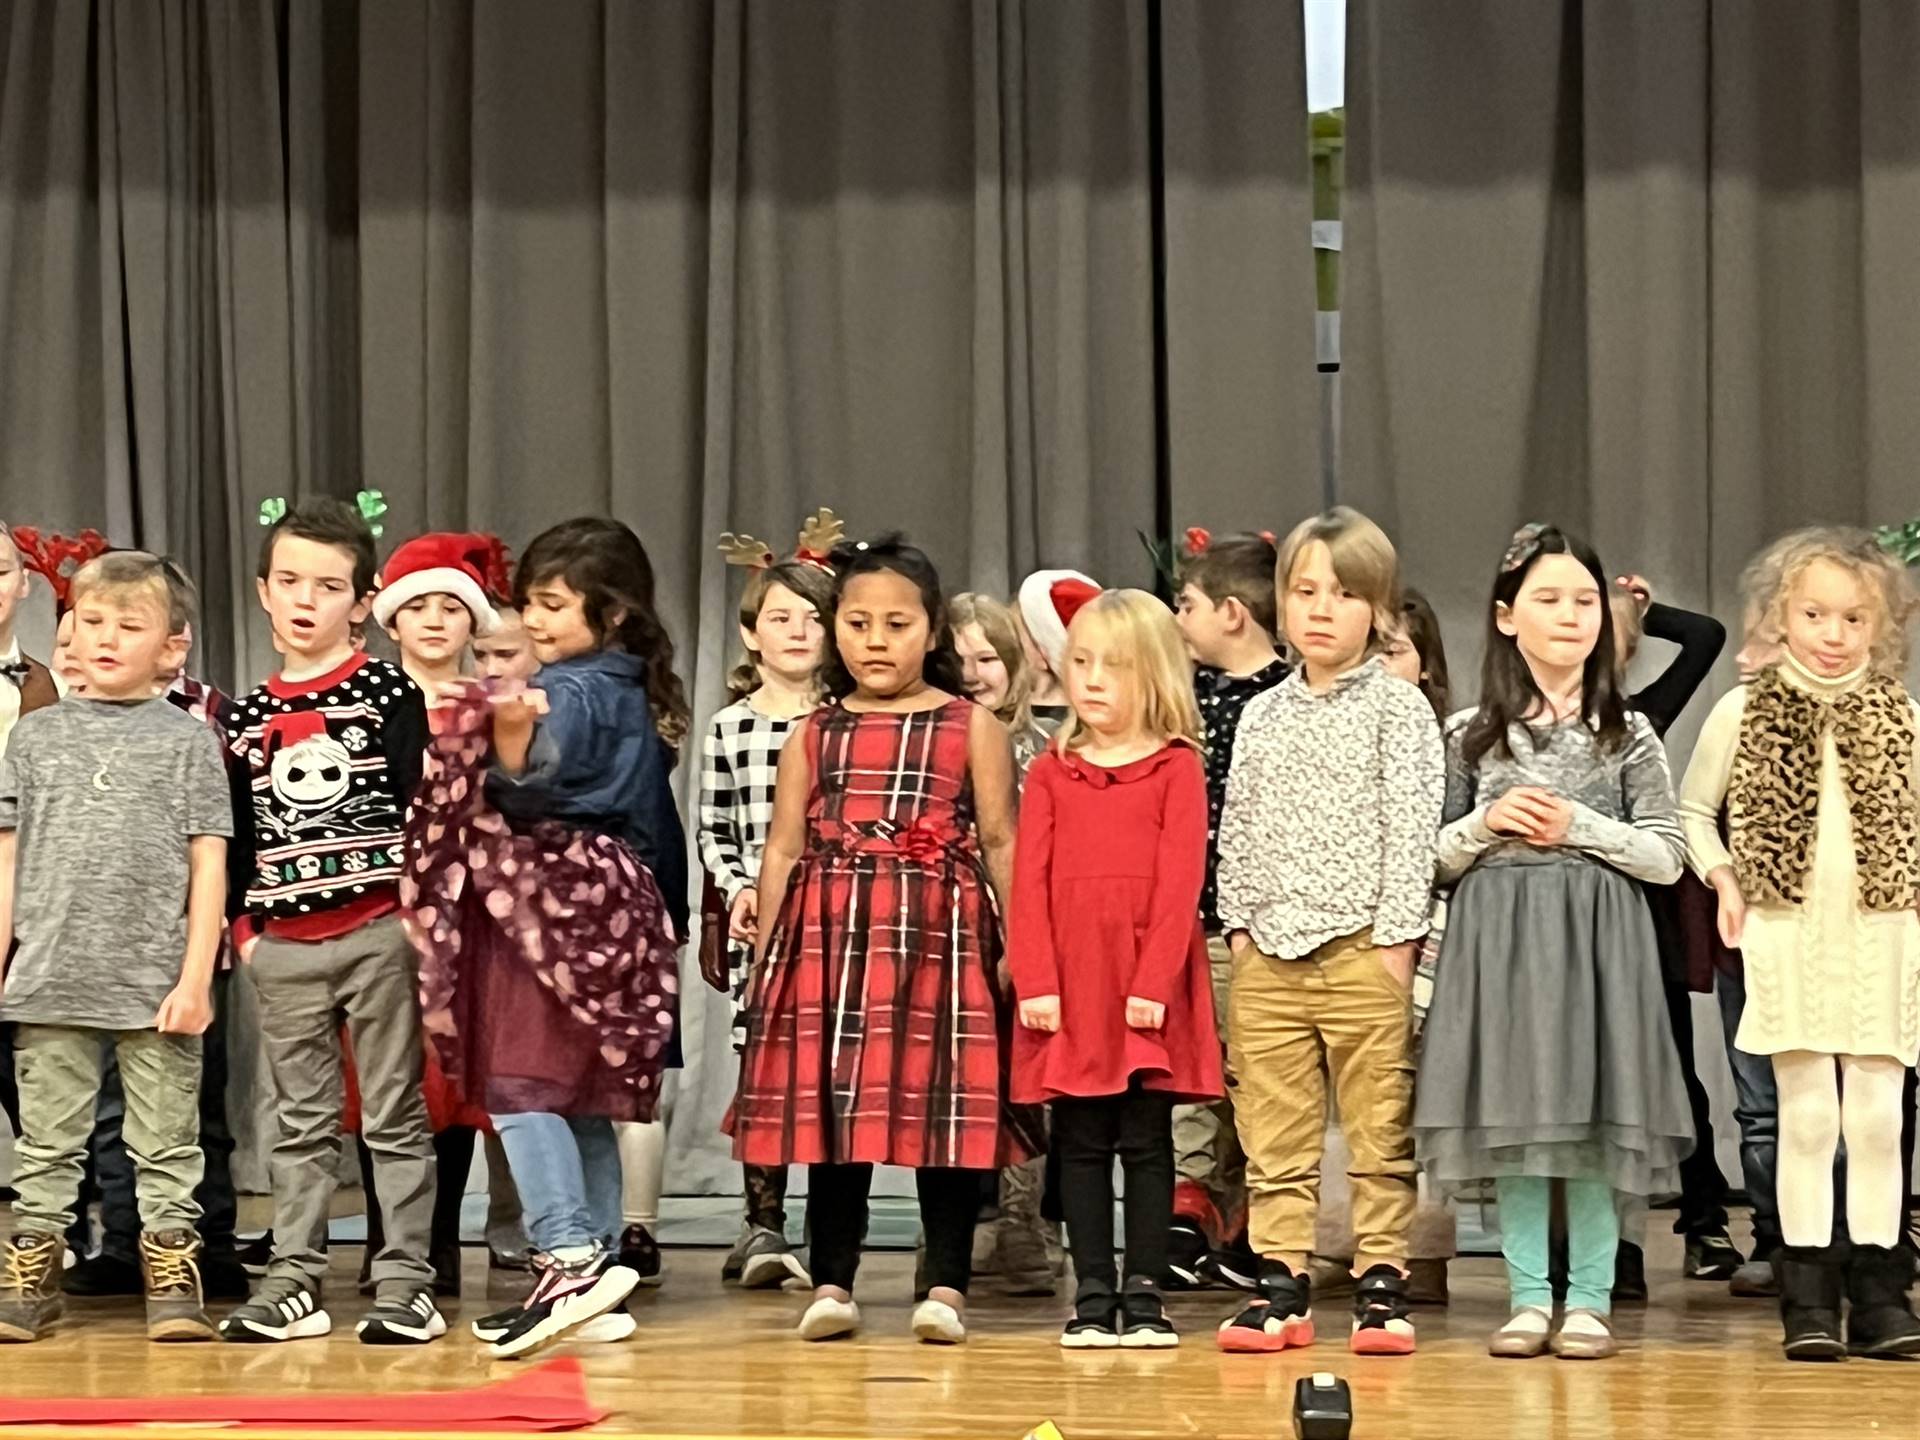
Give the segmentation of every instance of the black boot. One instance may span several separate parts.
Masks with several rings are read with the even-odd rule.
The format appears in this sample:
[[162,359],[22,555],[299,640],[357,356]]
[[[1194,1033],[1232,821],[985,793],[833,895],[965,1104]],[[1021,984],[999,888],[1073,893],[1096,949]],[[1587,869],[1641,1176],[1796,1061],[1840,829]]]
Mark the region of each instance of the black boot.
[[1844,1359],[1848,1349],[1842,1339],[1841,1316],[1842,1269],[1833,1248],[1787,1246],[1778,1251],[1781,1280],[1780,1306],[1784,1330],[1784,1352],[1790,1360],[1825,1361]]
[[1847,1289],[1850,1307],[1847,1325],[1847,1348],[1850,1353],[1875,1358],[1903,1358],[1920,1354],[1920,1324],[1909,1305],[1906,1293],[1912,1266],[1903,1250],[1855,1244],[1847,1268]]

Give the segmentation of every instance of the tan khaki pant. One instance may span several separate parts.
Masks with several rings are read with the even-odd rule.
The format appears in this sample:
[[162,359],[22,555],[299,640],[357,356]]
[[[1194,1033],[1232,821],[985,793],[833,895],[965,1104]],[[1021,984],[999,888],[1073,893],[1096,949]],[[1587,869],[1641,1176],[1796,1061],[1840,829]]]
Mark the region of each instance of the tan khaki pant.
[[[1206,1190],[1228,1226],[1245,1202],[1245,1159],[1236,1130],[1231,1073],[1224,1097],[1209,1104],[1176,1105],[1172,1114],[1176,1180],[1195,1182]],[[1227,1044],[1233,957],[1224,936],[1207,940],[1217,1025],[1223,1047]]]
[[1414,1065],[1410,1045],[1411,994],[1385,967],[1368,931],[1328,943],[1303,960],[1279,960],[1247,946],[1233,964],[1229,1040],[1238,1132],[1247,1157],[1251,1244],[1258,1253],[1301,1268],[1313,1248],[1327,1108],[1328,1079],[1353,1158],[1349,1169],[1358,1269],[1379,1263],[1404,1265],[1416,1197],[1414,1151],[1410,1125]]

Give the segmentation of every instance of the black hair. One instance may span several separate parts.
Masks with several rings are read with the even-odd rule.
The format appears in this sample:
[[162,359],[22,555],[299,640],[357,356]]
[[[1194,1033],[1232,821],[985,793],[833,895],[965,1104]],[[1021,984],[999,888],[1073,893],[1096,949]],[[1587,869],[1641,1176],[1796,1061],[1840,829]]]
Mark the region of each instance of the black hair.
[[1419,686],[1442,721],[1449,715],[1451,703],[1450,672],[1440,624],[1436,612],[1421,591],[1407,586],[1403,591],[1401,610],[1407,638],[1419,657],[1422,679]]
[[579,517],[548,528],[530,543],[515,568],[512,600],[523,611],[533,587],[558,579],[583,597],[585,621],[603,648],[620,650],[644,661],[648,694],[657,730],[669,746],[677,749],[689,731],[691,715],[682,684],[674,670],[675,648],[656,611],[654,570],[640,538],[626,524],[604,517]]
[[271,576],[277,540],[285,534],[345,550],[354,563],[352,580],[356,599],[367,597],[375,588],[378,569],[374,535],[364,516],[353,503],[322,495],[293,502],[268,530],[259,553],[257,577],[264,582]]
[[1237,534],[1210,541],[1203,550],[1182,560],[1177,574],[1181,585],[1193,585],[1217,605],[1230,598],[1239,600],[1270,640],[1277,640],[1279,633],[1276,575],[1277,547],[1272,537],[1250,534]]
[[[836,617],[849,582],[861,576],[882,573],[897,574],[917,587],[927,615],[932,646],[923,665],[923,677],[929,686],[957,696],[964,694],[961,663],[954,647],[945,599],[937,570],[927,556],[898,533],[890,533],[870,542],[845,543],[835,548],[829,562],[834,572],[833,610]],[[826,693],[836,699],[846,698],[857,686],[840,653],[836,634],[829,635],[821,670]]]
[[1619,749],[1628,739],[1627,707],[1619,682],[1606,572],[1592,546],[1554,526],[1530,525],[1518,533],[1503,559],[1488,607],[1479,708],[1463,734],[1463,753],[1468,765],[1476,764],[1491,751],[1511,758],[1510,728],[1545,706],[1546,702],[1515,639],[1499,631],[1497,607],[1514,605],[1529,573],[1544,555],[1570,555],[1591,574],[1599,594],[1600,629],[1597,641],[1583,668],[1581,712],[1605,750]]

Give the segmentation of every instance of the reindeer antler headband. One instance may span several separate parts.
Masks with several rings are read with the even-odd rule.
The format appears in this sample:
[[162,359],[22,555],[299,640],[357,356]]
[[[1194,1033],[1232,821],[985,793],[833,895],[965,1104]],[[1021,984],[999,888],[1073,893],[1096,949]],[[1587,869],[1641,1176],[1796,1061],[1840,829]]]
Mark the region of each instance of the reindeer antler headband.
[[[821,507],[803,525],[790,560],[830,571],[829,558],[834,547],[840,543],[845,533],[844,523],[829,508]],[[728,531],[720,537],[719,548],[729,564],[752,569],[767,569],[778,559],[769,544],[750,535]]]
[[15,526],[9,530],[25,570],[42,576],[52,589],[58,610],[63,613],[70,607],[72,577],[85,564],[108,551],[109,543],[99,531],[89,528],[72,537],[52,533],[44,534],[34,526]]

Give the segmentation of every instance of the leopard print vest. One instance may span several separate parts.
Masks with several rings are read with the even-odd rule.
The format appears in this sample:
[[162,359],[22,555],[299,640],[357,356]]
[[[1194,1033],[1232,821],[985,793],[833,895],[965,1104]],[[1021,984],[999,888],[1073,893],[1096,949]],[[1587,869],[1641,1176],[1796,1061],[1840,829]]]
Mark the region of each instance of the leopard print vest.
[[1805,901],[1818,813],[1824,736],[1833,734],[1851,816],[1861,907],[1876,913],[1911,909],[1920,898],[1920,805],[1914,772],[1917,721],[1907,692],[1896,680],[1871,674],[1852,692],[1827,699],[1787,683],[1776,666],[1749,687],[1728,795],[1730,846],[1740,887],[1749,902],[1798,905]]

